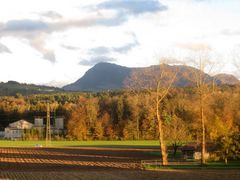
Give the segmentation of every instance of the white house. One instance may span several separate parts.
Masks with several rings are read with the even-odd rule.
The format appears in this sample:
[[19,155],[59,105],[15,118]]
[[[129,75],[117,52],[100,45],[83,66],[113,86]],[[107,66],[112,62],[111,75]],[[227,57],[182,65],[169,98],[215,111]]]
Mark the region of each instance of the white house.
[[[35,117],[34,122],[34,124],[31,123],[25,120],[20,120],[13,123],[11,123],[5,128],[4,135],[5,133],[4,138],[7,139],[19,139],[23,137],[25,128],[26,129],[36,129],[41,132],[42,132],[45,130],[46,126],[44,123],[44,119],[41,117]],[[51,124],[51,133],[54,134],[63,134],[65,130],[64,129],[64,118],[62,117],[56,117],[54,122],[52,126]]]
[[24,129],[31,129],[33,126],[33,124],[28,122],[29,121],[24,120],[20,120],[13,123],[10,123],[8,127],[5,128],[5,136],[3,136],[7,139],[17,139],[22,138],[24,131]]

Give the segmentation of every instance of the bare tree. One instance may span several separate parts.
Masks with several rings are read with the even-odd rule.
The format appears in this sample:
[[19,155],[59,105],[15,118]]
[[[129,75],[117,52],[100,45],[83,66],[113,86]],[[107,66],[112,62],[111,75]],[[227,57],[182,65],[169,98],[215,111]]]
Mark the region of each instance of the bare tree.
[[205,101],[210,91],[209,90],[210,85],[212,82],[211,83],[211,78],[208,74],[213,70],[214,64],[214,63],[210,61],[210,56],[209,54],[211,49],[207,46],[202,45],[198,45],[191,49],[193,53],[191,60],[193,64],[198,70],[193,72],[195,76],[194,80],[196,84],[197,92],[197,93],[199,97],[199,109],[201,125],[201,164],[205,164],[206,162],[205,153],[206,155],[206,125],[205,108]]
[[168,59],[161,59],[159,66],[153,66],[139,70],[136,69],[132,71],[132,72],[129,78],[125,83],[127,87],[134,91],[135,93],[139,93],[141,91],[146,91],[153,97],[157,121],[158,125],[159,137],[160,148],[162,156],[162,161],[163,165],[168,165],[168,156],[166,144],[164,140],[163,120],[161,114],[161,109],[162,103],[165,97],[168,95],[176,77],[177,73],[176,67],[173,67],[166,64],[166,60]]

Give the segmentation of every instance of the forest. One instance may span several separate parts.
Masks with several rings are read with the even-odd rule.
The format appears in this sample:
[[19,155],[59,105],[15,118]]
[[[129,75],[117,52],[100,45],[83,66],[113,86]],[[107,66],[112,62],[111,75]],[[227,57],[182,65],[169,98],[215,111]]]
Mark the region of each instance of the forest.
[[[8,96],[0,97],[0,121],[2,130],[10,123],[20,119],[25,119],[32,122],[36,116],[46,116],[46,102],[50,102],[51,112],[64,117],[67,130],[67,136],[77,140],[100,139],[129,139],[157,139],[158,135],[158,131],[155,112],[154,100],[154,96],[148,92],[144,92],[137,93],[126,91],[116,91],[114,92],[88,93],[61,93],[49,95],[39,95],[23,96],[19,94],[15,96]],[[201,133],[199,120],[200,116],[199,108],[198,94],[196,93],[197,89],[188,87],[189,88],[173,88],[164,100],[161,109],[161,115],[164,122],[164,130],[167,139],[173,137],[173,133],[176,133],[176,139],[180,139],[181,141],[190,140],[198,141]],[[207,94],[204,100],[204,112],[206,119],[207,140],[213,140],[221,136],[231,134],[235,132],[239,132],[240,122],[240,88],[237,86],[222,86]]]
[[[34,116],[46,116],[46,104],[50,102],[51,115],[55,114],[58,116],[64,116],[65,120],[66,133],[61,138],[72,140],[155,140],[159,138],[159,132],[155,106],[155,97],[154,92],[146,91],[140,91],[136,92],[127,90],[122,91],[91,93],[58,93],[48,95],[44,94],[25,96],[18,94],[14,96],[6,96],[0,97],[0,122],[2,131],[10,123],[20,119],[24,119],[30,122],[34,122]],[[163,100],[160,107],[161,117],[163,122],[164,140],[177,151],[177,148],[184,144],[193,142],[200,145],[202,136],[201,125],[201,120],[200,103],[203,103],[206,133],[206,142],[221,146],[221,148],[234,148],[239,157],[240,143],[240,86],[219,86],[206,92],[203,99],[203,102],[199,101],[199,97],[198,88],[193,87],[177,88],[171,88],[167,95]],[[42,135],[37,138],[45,138]]]

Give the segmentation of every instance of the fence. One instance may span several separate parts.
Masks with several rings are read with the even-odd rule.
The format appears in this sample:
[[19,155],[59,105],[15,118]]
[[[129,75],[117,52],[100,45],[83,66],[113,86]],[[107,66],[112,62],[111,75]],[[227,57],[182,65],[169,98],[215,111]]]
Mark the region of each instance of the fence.
[[[161,160],[142,160],[141,163],[141,168],[143,169],[147,168],[156,169],[162,166],[163,165]],[[198,161],[172,161],[168,162],[168,165],[200,165],[200,162]]]

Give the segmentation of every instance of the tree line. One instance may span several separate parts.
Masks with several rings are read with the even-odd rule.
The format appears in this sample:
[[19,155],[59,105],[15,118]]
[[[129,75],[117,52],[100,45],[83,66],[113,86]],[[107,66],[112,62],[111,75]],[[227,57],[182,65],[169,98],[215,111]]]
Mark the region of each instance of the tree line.
[[[157,119],[155,113],[153,95],[148,92],[142,92],[138,94],[132,93],[128,91],[121,91],[117,92],[87,93],[79,93],[73,94],[69,93],[52,95],[39,95],[25,96],[17,95],[14,97],[0,97],[0,117],[1,127],[3,128],[9,123],[22,118],[33,122],[35,116],[46,115],[46,101],[50,101],[51,111],[56,111],[56,114],[64,116],[66,120],[66,127],[68,131],[68,136],[78,140],[99,139],[127,139],[131,140],[142,139],[157,139],[158,135],[158,129],[156,123]],[[197,98],[196,88],[173,88],[164,100],[161,109],[161,115],[164,121],[164,128],[167,136],[175,131],[169,130],[175,128],[180,132],[183,130],[188,135],[184,137],[199,141],[201,132],[200,131],[199,122],[200,118],[198,96]],[[227,86],[223,87],[219,87],[214,92],[209,94],[204,105],[206,120],[206,124],[207,140],[215,139],[224,134],[235,132],[239,132],[240,122],[240,90],[238,86],[234,87]]]
[[[159,138],[159,131],[155,106],[155,95],[149,91],[139,91],[138,93],[126,90],[122,91],[95,93],[63,93],[48,95],[38,95],[24,96],[17,94],[16,96],[0,97],[0,121],[2,130],[11,122],[18,120],[22,118],[27,120],[33,122],[35,116],[46,116],[46,102],[50,103],[51,112],[65,117],[65,124],[67,132],[64,138],[75,140],[151,140]],[[183,88],[171,88],[163,100],[159,109],[163,124],[164,136],[164,140],[176,151],[178,147],[187,142],[194,142],[201,144],[202,135],[201,126],[201,115],[199,107],[201,106],[199,99],[199,89],[195,87],[187,87]],[[236,86],[222,86],[216,88],[212,91],[206,93],[203,105],[205,121],[206,137],[206,142],[211,142],[225,150],[222,156],[231,154],[231,149],[234,143],[238,152],[240,147],[236,142],[240,142],[239,138],[240,130],[240,87]]]

